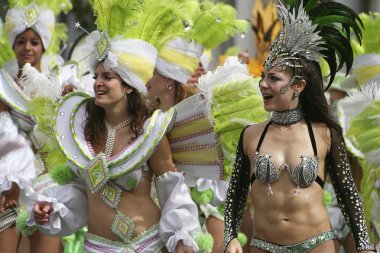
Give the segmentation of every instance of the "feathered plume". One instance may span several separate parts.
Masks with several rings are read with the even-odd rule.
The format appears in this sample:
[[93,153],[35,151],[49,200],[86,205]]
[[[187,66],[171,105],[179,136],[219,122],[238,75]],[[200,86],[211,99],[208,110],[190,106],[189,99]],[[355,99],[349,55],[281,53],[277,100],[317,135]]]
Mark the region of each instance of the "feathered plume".
[[258,80],[251,77],[246,66],[240,63],[237,57],[228,57],[224,65],[211,72],[211,71],[201,77],[197,85],[200,91],[200,96],[205,97],[206,109],[206,114],[214,128],[215,133],[218,137],[219,142],[222,146],[223,154],[224,175],[225,179],[231,175],[233,162],[236,149],[237,141],[242,130],[247,125],[262,121],[267,118],[267,114],[264,110],[262,104],[263,102],[258,90]]
[[142,4],[138,6],[137,10],[138,16],[133,20],[133,24],[127,29],[126,28],[123,36],[126,38],[137,38],[145,41],[153,45],[159,50],[166,41],[179,35],[184,32],[183,23],[190,23],[190,16],[185,4],[183,5],[178,3],[178,1],[170,0],[144,0]]
[[111,38],[117,35],[122,35],[130,24],[130,20],[134,19],[136,13],[136,9],[140,4],[140,0],[110,0],[106,1],[98,0],[92,0],[91,2],[94,12],[96,19],[95,23],[99,31],[107,31]]
[[52,76],[49,80],[46,75],[40,73],[28,63],[23,67],[22,76],[20,81],[23,86],[25,94],[31,98],[28,104],[28,106],[38,124],[34,127],[34,132],[39,138],[41,149],[41,154],[49,154],[49,156],[42,158],[48,170],[59,164],[65,163],[66,159],[60,151],[55,141],[53,136],[52,121],[53,115],[62,90],[60,84]]
[[200,8],[195,11],[193,18],[193,26],[188,27],[188,32],[185,36],[196,41],[199,44],[203,45],[207,49],[212,49],[239,33],[245,33],[249,27],[249,22],[237,18],[236,10],[232,6],[221,3],[217,3],[215,4],[207,1],[200,4]]
[[[311,20],[312,24],[316,26],[316,31],[324,43],[320,46],[324,48],[320,52],[328,63],[330,70],[330,75],[329,82],[326,89],[330,86],[334,79],[336,71],[337,72],[346,64],[346,74],[348,74],[353,64],[353,51],[349,43],[350,37],[350,30],[351,28],[360,44],[362,33],[360,27],[363,27],[363,23],[357,14],[350,8],[340,3],[315,0],[284,0],[285,3],[290,9],[295,10],[294,16],[299,12],[303,12],[302,6],[304,6],[304,10]],[[337,63],[336,54],[338,57],[338,65]]]
[[344,109],[344,113],[350,118],[354,117],[360,113],[367,107],[376,100],[380,100],[380,83],[378,82],[372,82],[367,84],[361,88],[360,92],[357,93],[351,96],[344,98],[341,102],[342,106]]

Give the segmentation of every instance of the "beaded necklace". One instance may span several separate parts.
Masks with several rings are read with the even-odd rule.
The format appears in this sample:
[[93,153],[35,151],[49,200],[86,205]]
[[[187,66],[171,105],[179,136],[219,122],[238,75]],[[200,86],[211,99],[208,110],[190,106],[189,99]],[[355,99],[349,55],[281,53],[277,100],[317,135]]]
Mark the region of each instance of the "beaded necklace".
[[106,128],[107,128],[107,137],[106,141],[105,154],[107,158],[110,158],[112,153],[113,148],[115,139],[116,131],[130,124],[131,120],[131,118],[129,118],[124,121],[120,123],[114,127],[111,127],[109,123],[105,120],[104,120]]

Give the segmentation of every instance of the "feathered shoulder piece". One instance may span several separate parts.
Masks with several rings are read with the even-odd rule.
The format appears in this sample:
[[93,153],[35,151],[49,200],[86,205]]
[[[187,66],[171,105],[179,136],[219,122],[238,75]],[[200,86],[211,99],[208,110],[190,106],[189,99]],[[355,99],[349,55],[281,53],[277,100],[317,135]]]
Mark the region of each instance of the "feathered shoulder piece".
[[[279,16],[283,24],[283,26],[278,37],[271,47],[271,51],[265,63],[265,68],[269,69],[275,66],[282,65],[297,68],[301,64],[291,63],[302,57],[317,62],[321,56],[325,58],[330,68],[330,77],[328,87],[330,86],[334,79],[336,72],[346,65],[346,74],[350,71],[353,61],[353,52],[349,41],[351,28],[359,42],[363,34],[360,29],[362,22],[357,14],[350,8],[340,3],[314,0],[285,0],[286,7],[280,3],[278,8],[279,12]],[[274,61],[280,56],[283,60],[279,61]],[[338,63],[336,57],[338,55]]]

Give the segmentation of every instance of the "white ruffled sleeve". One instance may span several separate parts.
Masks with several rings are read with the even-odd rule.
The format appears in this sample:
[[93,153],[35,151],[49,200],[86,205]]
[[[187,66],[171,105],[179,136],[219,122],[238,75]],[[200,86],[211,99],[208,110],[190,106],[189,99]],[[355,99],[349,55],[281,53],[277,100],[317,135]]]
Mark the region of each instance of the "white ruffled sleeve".
[[[58,185],[52,181],[52,179],[45,174],[34,186],[36,190],[36,192],[29,202],[28,207],[29,219],[25,222],[28,227],[37,226],[41,232],[48,235],[61,236],[67,236],[77,231],[85,225],[87,224],[87,212],[88,208],[87,203],[86,188],[82,181],[78,178],[65,185]],[[52,203],[53,210],[50,216],[49,222],[41,226],[36,224],[34,219],[33,212],[34,204],[40,202],[47,202]]]
[[201,231],[198,219],[198,212],[196,204],[191,199],[188,188],[184,182],[184,178],[182,174],[178,172],[167,172],[156,178],[156,187],[159,203],[161,208],[160,231],[161,239],[164,241],[169,252],[176,252],[175,249],[179,241],[182,240],[184,245],[191,246],[197,253],[199,249],[194,239],[195,235]]
[[10,115],[8,112],[0,112],[0,193],[9,190],[11,187],[13,182],[17,184],[21,191],[28,196],[32,191],[32,181],[36,176],[36,172],[34,164],[34,155],[29,143],[19,132]]

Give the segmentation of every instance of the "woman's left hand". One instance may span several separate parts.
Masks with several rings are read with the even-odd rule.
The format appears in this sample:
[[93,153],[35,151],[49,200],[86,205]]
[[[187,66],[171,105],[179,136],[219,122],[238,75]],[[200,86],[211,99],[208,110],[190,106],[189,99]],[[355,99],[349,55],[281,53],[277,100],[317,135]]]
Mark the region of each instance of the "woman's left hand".
[[194,249],[190,246],[184,245],[182,240],[180,240],[177,245],[176,248],[176,253],[195,253]]

